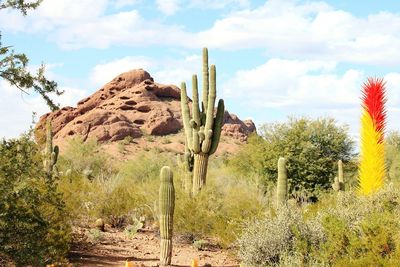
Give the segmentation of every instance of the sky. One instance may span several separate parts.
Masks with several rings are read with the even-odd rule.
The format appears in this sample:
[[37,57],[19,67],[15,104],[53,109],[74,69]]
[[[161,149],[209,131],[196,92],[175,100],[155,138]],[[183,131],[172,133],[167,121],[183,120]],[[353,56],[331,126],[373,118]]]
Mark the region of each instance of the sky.
[[[209,47],[209,63],[217,66],[217,98],[224,98],[226,109],[244,119],[253,119],[257,126],[273,122],[283,122],[290,116],[306,116],[313,118],[328,116],[336,118],[339,123],[349,125],[350,133],[357,140],[361,114],[360,101],[362,84],[370,77],[382,77],[386,81],[387,93],[387,130],[400,130],[400,2],[396,0],[337,0],[315,1],[287,0],[218,0],[44,0],[38,9],[30,12],[25,17],[15,10],[0,10],[0,29],[2,36],[2,45],[13,46],[15,52],[24,53],[30,58],[30,69],[34,71],[43,62],[46,66],[46,73],[49,78],[55,80],[64,94],[53,99],[62,106],[75,106],[79,100],[91,94],[120,73],[138,68],[146,69],[158,83],[179,85],[183,81],[190,82],[192,74],[201,74],[201,52],[203,47]],[[16,137],[32,125],[32,112],[36,112],[36,120],[50,110],[37,94],[26,95],[11,86],[5,81],[0,79],[0,137]]]

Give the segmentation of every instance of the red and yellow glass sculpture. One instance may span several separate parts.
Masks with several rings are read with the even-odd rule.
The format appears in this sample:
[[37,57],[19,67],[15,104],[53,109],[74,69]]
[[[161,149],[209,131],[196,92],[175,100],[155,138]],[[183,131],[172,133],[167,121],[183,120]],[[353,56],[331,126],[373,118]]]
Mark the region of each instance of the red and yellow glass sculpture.
[[383,185],[385,175],[384,142],[384,134],[386,122],[386,112],[385,108],[386,98],[386,91],[383,79],[369,78],[362,88],[362,104],[361,133],[361,141],[359,172],[359,192],[363,195],[369,195],[380,189]]

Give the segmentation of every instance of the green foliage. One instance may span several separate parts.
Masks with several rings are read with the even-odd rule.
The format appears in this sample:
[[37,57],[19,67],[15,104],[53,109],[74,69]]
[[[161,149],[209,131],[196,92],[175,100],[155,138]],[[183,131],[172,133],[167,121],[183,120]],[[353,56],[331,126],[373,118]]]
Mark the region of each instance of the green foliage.
[[277,214],[272,211],[268,213],[261,219],[249,221],[245,227],[242,235],[238,240],[239,254],[239,258],[243,261],[246,266],[274,266],[278,264],[283,256],[289,255],[294,251],[299,250],[300,252],[307,251],[312,247],[320,243],[324,237],[321,226],[316,222],[310,220],[305,223],[301,211],[295,207],[290,207],[282,206]]
[[[155,213],[155,203],[158,197],[159,178],[159,171],[163,165],[172,165],[167,154],[157,155],[152,152],[148,152],[138,155],[137,159],[120,163],[120,164],[114,167],[120,171],[116,173],[106,170],[113,167],[108,167],[104,170],[97,163],[91,166],[99,166],[100,170],[94,167],[95,173],[90,180],[86,179],[82,172],[73,172],[69,175],[62,176],[59,185],[60,192],[63,192],[67,208],[76,222],[86,223],[88,224],[96,218],[104,218],[110,225],[121,227],[127,224],[133,223],[131,215],[144,216],[149,220],[156,220],[157,216]],[[77,145],[71,155],[83,155],[83,152],[88,150],[87,146]],[[104,166],[111,166],[106,157],[104,158]],[[91,153],[93,161],[97,156],[97,153]],[[90,149],[98,147],[90,145]],[[85,164],[79,168],[85,168]],[[74,166],[72,162],[70,166]]]
[[265,141],[262,137],[255,133],[250,135],[246,144],[241,148],[237,154],[229,159],[229,165],[233,172],[249,177],[250,174],[255,174],[260,176],[264,176],[264,158],[267,153]]
[[118,167],[119,172],[117,173],[121,176],[128,179],[133,179],[134,181],[141,182],[151,181],[158,177],[159,177],[159,172],[162,167],[166,165],[171,165],[170,154],[166,154],[166,153],[159,155],[153,152],[149,152],[145,153],[141,153],[137,155],[137,160],[131,160],[121,163]]
[[1,0],[0,3],[0,9],[11,8],[18,9],[23,15],[27,15],[27,11],[30,9],[36,9],[40,4],[43,0],[30,1],[22,0]]
[[393,186],[388,186],[378,193],[368,197],[360,197],[351,192],[343,192],[339,195],[325,194],[318,203],[307,205],[301,208],[292,207],[286,211],[276,214],[272,212],[259,220],[250,221],[247,225],[243,234],[239,239],[239,257],[249,266],[396,266],[400,265],[400,225],[398,218],[400,211],[400,190]]
[[[253,167],[255,172],[264,174],[266,181],[276,181],[277,174],[276,161],[281,156],[287,158],[287,166],[289,181],[289,192],[299,192],[304,191],[310,195],[316,195],[320,189],[326,189],[330,188],[333,178],[337,171],[335,163],[341,158],[345,163],[352,158],[353,142],[348,135],[346,126],[338,125],[334,119],[328,118],[324,118],[313,120],[306,118],[289,118],[288,122],[265,124],[259,130],[264,140],[253,137],[250,141],[236,157],[232,163],[243,162],[237,167],[244,166],[243,171],[252,171]],[[254,146],[261,146],[253,152]]]
[[103,234],[100,230],[96,229],[89,229],[88,233],[86,234],[88,234],[88,238],[93,242],[97,242],[101,240],[103,238]]
[[[208,180],[208,185],[199,192],[195,198],[188,196],[182,189],[177,191],[177,196],[174,223],[174,231],[178,234],[186,236],[192,236],[197,240],[208,238],[215,238],[221,246],[226,247],[231,245],[242,230],[242,225],[247,219],[259,217],[265,211],[266,205],[266,201],[262,194],[254,184],[246,182],[226,173],[222,167],[217,168],[211,168]],[[189,214],[188,215],[188,211],[193,211]]]
[[385,153],[388,178],[393,181],[398,181],[400,176],[400,132],[394,131],[393,131],[389,133],[385,139],[386,143],[385,149]]
[[28,265],[39,266],[62,260],[68,250],[70,228],[61,195],[57,191],[55,181],[47,179],[46,174],[43,169],[41,154],[36,144],[32,142],[29,136],[24,136],[17,140],[3,140],[0,146],[0,242],[0,254],[10,258],[18,266],[24,266]]
[[143,228],[144,224],[144,222],[140,220],[135,217],[132,217],[132,222],[125,228],[124,232],[128,237],[133,238],[136,234],[137,232]]
[[209,246],[209,242],[207,240],[201,239],[199,240],[195,240],[193,243],[193,247],[200,251],[204,250]]
[[[57,83],[46,78],[44,74],[45,70],[44,64],[41,66],[34,75],[29,72],[28,68],[29,58],[24,54],[19,54],[15,53],[11,46],[3,46],[1,42],[1,33],[0,35],[0,77],[4,79],[14,86],[21,90],[23,92],[27,92],[27,90],[32,89],[37,93],[40,94],[47,104],[52,110],[58,109],[58,106],[53,102],[49,96],[50,93],[54,93],[61,96],[62,92],[57,89]],[[11,8],[20,10],[23,15],[26,15],[28,10],[37,8],[42,1],[42,0],[30,2],[23,0],[5,0],[7,1],[0,0],[0,9]]]
[[72,173],[78,174],[86,173],[90,173],[87,177],[104,176],[108,176],[115,172],[111,161],[106,154],[99,145],[96,140],[92,139],[88,139],[84,143],[82,137],[77,137],[69,140],[69,142],[63,154],[60,158],[59,163],[60,169],[64,170],[70,169]]

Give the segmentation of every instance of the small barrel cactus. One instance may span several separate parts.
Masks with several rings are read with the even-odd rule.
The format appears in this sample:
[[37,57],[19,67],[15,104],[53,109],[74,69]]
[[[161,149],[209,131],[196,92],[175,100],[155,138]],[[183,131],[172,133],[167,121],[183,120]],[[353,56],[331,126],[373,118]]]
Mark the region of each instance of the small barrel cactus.
[[168,166],[164,166],[161,170],[160,175],[159,203],[159,212],[160,234],[161,238],[160,261],[160,266],[171,266],[172,248],[173,222],[174,209],[175,205],[175,191],[173,181],[173,174],[171,170]]
[[286,163],[286,159],[282,157],[278,159],[278,170],[277,189],[277,206],[285,205],[287,200],[288,184],[287,174]]

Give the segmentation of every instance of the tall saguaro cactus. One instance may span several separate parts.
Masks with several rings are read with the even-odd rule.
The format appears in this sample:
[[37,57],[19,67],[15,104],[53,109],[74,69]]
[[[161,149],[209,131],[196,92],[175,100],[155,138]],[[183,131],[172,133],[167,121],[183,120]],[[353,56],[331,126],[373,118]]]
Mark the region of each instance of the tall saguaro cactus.
[[171,170],[168,166],[164,166],[161,170],[160,175],[159,203],[159,212],[160,233],[161,237],[160,254],[160,266],[170,266],[171,263],[172,251],[173,219],[175,203],[175,191],[173,181],[173,174]]
[[185,83],[184,81],[181,86],[181,108],[187,146],[191,154],[194,158],[193,177],[193,195],[196,195],[206,183],[207,168],[209,156],[215,152],[219,143],[224,113],[224,103],[222,99],[219,100],[216,114],[214,118],[216,94],[216,70],[215,65],[208,66],[208,51],[205,47],[203,50],[203,83],[202,100],[200,104],[199,100],[198,83],[197,76],[193,74],[192,81],[192,91],[193,97],[192,108],[192,112],[190,113],[189,103]]
[[332,188],[336,191],[344,191],[345,188],[344,183],[343,169],[343,165],[342,160],[339,160],[338,163],[338,175],[339,176],[335,177],[334,183],[332,184]]
[[279,208],[280,206],[285,205],[287,200],[288,184],[287,174],[286,163],[286,159],[282,157],[280,157],[278,161],[278,169],[277,190],[277,207]]
[[52,126],[50,121],[47,121],[46,128],[46,140],[44,154],[44,158],[43,162],[45,171],[49,179],[50,178],[52,177],[54,168],[58,158],[59,150],[58,146],[53,147],[53,139]]

